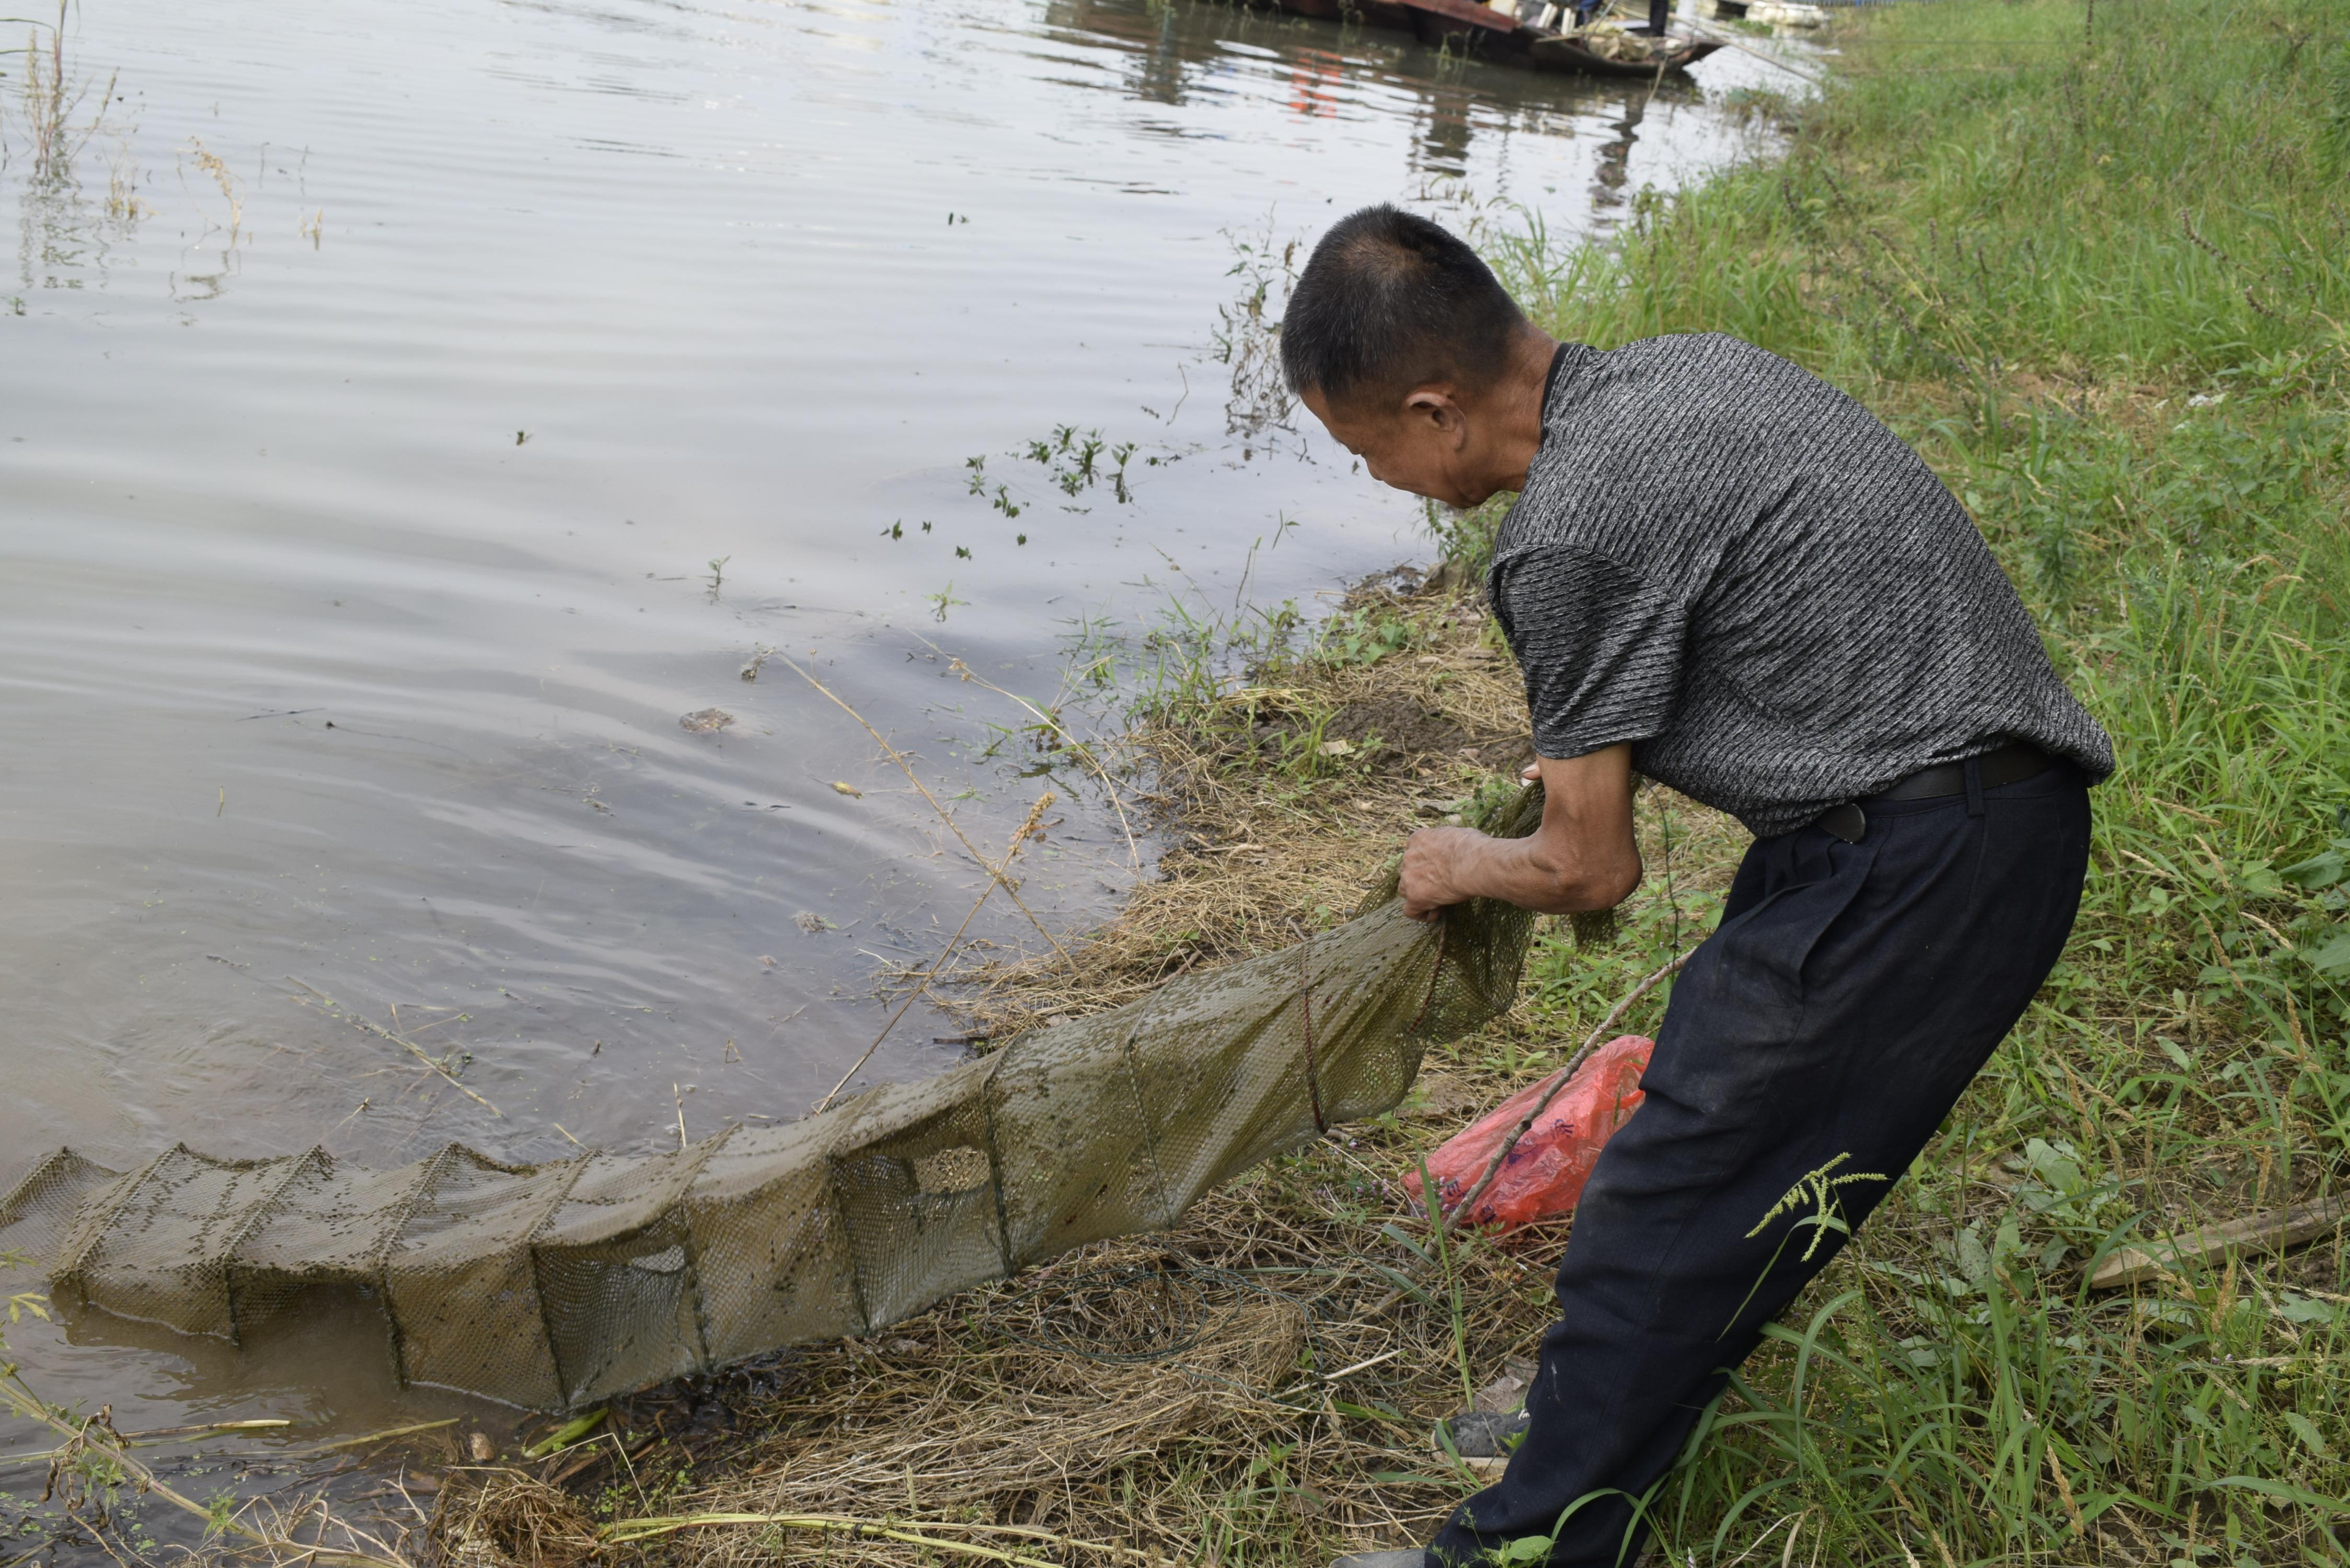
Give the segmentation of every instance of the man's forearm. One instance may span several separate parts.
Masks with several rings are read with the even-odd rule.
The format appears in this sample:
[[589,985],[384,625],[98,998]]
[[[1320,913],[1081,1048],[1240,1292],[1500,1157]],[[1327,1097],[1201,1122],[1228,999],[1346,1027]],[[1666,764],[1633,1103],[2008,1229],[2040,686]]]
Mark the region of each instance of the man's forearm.
[[1596,864],[1592,857],[1559,853],[1565,847],[1546,833],[1522,839],[1499,839],[1479,835],[1473,844],[1466,846],[1456,877],[1460,890],[1467,896],[1493,898],[1543,913],[1565,914],[1615,907],[1637,887],[1641,871],[1638,857],[1611,854]]
[[1546,792],[1544,819],[1534,833],[1523,838],[1497,839],[1466,828],[1428,828],[1413,835],[1406,846],[1400,880],[1407,916],[1430,919],[1437,909],[1475,897],[1491,897],[1543,913],[1571,913],[1614,907],[1637,887],[1642,870],[1631,822],[1628,748],[1620,744],[1586,757],[1564,761],[1544,760],[1538,766]]

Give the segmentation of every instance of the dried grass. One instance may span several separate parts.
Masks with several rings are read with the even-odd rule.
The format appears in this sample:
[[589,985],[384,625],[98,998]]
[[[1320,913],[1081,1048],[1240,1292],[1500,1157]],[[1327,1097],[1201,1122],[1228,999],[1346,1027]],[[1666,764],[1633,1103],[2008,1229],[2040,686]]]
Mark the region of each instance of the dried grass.
[[[825,1513],[874,1520],[973,1521],[1047,1531],[1062,1539],[1047,1554],[1066,1562],[1196,1561],[1230,1552],[1241,1530],[1259,1552],[1274,1540],[1395,1544],[1427,1530],[1465,1488],[1427,1446],[1427,1425],[1461,1403],[1441,1293],[1422,1284],[1400,1298],[1390,1282],[1421,1271],[1404,1248],[1374,1245],[1362,1204],[1377,1195],[1346,1182],[1347,1159],[1334,1151],[1226,1189],[1165,1238],[1089,1248],[1015,1283],[972,1294],[868,1340],[799,1357],[784,1389],[737,1404],[762,1429],[731,1451],[718,1478],[665,1501],[663,1511]],[[1007,1306],[1061,1282],[1098,1291],[1150,1290],[1144,1279],[1198,1281],[1212,1323],[1199,1342],[1171,1356],[1129,1362],[1078,1347],[1055,1351],[1020,1338]],[[1490,1250],[1469,1268],[1478,1296],[1503,1306],[1475,1325],[1481,1368],[1523,1352],[1543,1323],[1521,1264]],[[663,1558],[701,1568],[852,1545],[785,1530],[706,1530],[663,1543]],[[854,1548],[878,1561],[907,1562],[921,1553],[868,1541]],[[1341,1416],[1338,1402],[1394,1412],[1393,1423]],[[1439,1478],[1435,1485],[1375,1479],[1411,1472]]]
[[[980,965],[958,976],[967,988],[955,1001],[981,1030],[1003,1038],[1036,1021],[1115,1008],[1190,969],[1285,946],[1350,914],[1411,828],[1440,819],[1495,774],[1531,758],[1523,691],[1514,664],[1489,638],[1490,619],[1473,598],[1367,586],[1348,597],[1347,610],[1394,617],[1413,628],[1408,649],[1367,665],[1300,657],[1223,694],[1210,711],[1196,704],[1149,717],[1126,742],[1152,786],[1147,800],[1175,840],[1122,911],[1066,964],[1055,959]],[[1314,734],[1350,749],[1308,774],[1284,759],[1283,742]]]
[[457,1471],[443,1487],[428,1528],[439,1559],[455,1568],[499,1568],[511,1563],[529,1564],[534,1568],[573,1568],[602,1549],[587,1511],[577,1499],[534,1476],[510,1469]]
[[[1549,1066],[1581,1038],[1542,1039],[1516,1014],[1437,1053],[1405,1107],[1247,1175],[1199,1204],[1170,1234],[1097,1243],[1011,1282],[973,1291],[867,1339],[788,1352],[717,1379],[617,1406],[603,1447],[559,1453],[541,1469],[570,1490],[504,1472],[442,1507],[435,1532],[473,1567],[576,1568],[586,1498],[602,1522],[601,1560],[636,1557],[689,1568],[821,1558],[896,1565],[948,1561],[1319,1563],[1336,1552],[1417,1542],[1484,1479],[1431,1448],[1431,1423],[1462,1407],[1464,1379],[1482,1385],[1532,1349],[1551,1314],[1546,1279],[1564,1231],[1523,1232],[1507,1246],[1455,1237],[1449,1278],[1395,1183],[1427,1148]],[[1439,820],[1529,756],[1522,688],[1481,604],[1444,591],[1414,594],[1409,581],[1357,590],[1347,607],[1409,626],[1404,649],[1366,663],[1305,656],[1254,672],[1216,714],[1167,712],[1129,736],[1170,850],[1122,913],[1066,963],[1046,960],[973,966],[959,975],[977,1032],[1000,1041],[1039,1021],[1116,1006],[1190,969],[1282,945],[1349,915],[1412,828]],[[1728,820],[1648,789],[1638,815],[1651,867],[1671,863],[1681,899],[1721,885],[1744,836]]]

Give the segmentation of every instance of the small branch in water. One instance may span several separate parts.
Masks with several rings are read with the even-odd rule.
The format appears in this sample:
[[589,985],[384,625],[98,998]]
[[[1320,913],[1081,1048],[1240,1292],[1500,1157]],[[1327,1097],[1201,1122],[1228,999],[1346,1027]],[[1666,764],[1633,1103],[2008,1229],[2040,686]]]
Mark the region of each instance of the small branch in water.
[[1702,39],[1727,46],[1797,77],[1814,86],[1825,86],[1825,77],[1798,67],[1773,55],[1755,48],[1724,34],[1690,24],[1683,17],[1683,22],[1692,35]]
[[[212,1433],[262,1429],[283,1429],[294,1424],[287,1418],[263,1418],[150,1429],[120,1435],[125,1447],[152,1446],[165,1438],[199,1436]],[[17,1454],[0,1459],[0,1468],[48,1462],[71,1454],[70,1446],[53,1449]]]
[[319,1445],[293,1457],[307,1458],[361,1447],[399,1438],[447,1428],[457,1424],[459,1417],[452,1417],[399,1427],[373,1433]]
[[[1060,736],[1074,755],[1077,756],[1097,776],[1107,790],[1128,845],[1130,862],[1135,870],[1140,870],[1139,846],[1117,786],[1090,748],[1080,742],[1058,720],[1026,699],[992,682],[972,670],[960,658],[950,655],[950,672],[1014,701]],[[918,632],[913,635],[938,653],[945,651]]]
[[36,1395],[12,1367],[0,1376],[0,1398],[17,1415],[41,1423],[67,1439],[59,1458],[52,1461],[53,1473],[82,1451],[98,1454],[133,1480],[141,1490],[206,1522],[210,1529],[232,1534],[281,1557],[307,1563],[335,1564],[344,1568],[410,1568],[406,1562],[387,1549],[380,1553],[328,1550],[265,1531],[195,1501],[165,1483],[153,1470],[128,1454],[128,1442],[113,1430],[106,1410],[77,1421]]
[[[482,1096],[462,1083],[443,1065],[409,1040],[369,1021],[345,1012],[325,992],[289,974],[286,979],[309,992],[353,1025],[399,1045],[429,1068],[495,1116],[503,1117],[503,1112]],[[302,998],[292,998],[299,1003]]]

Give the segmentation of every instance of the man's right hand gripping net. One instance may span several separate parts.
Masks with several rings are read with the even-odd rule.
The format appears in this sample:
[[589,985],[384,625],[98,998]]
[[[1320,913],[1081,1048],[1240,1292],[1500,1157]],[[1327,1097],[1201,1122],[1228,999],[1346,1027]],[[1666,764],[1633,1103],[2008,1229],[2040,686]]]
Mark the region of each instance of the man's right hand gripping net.
[[[0,1198],[0,1252],[19,1250],[48,1272],[57,1303],[238,1342],[321,1289],[359,1296],[380,1313],[395,1376],[536,1407],[561,1407],[803,1342],[864,1334],[961,1291],[1105,1236],[1167,1230],[1211,1188],[1339,1124],[1391,1109],[1412,1083],[1424,1044],[1470,1032],[1511,1006],[1532,928],[1528,912],[1481,899],[1425,925],[1403,918],[1392,874],[1353,920],[1296,946],[1170,982],[1132,1005],[1026,1034],[997,1054],[919,1083],[882,1086],[795,1125],[730,1129],[671,1153],[509,1166],[457,1144],[395,1170],[345,1167],[322,1149],[255,1162],[219,1160],[178,1147],[128,1172],[58,1149]],[[1538,785],[1501,805],[1489,829],[1517,837],[1540,822]]]

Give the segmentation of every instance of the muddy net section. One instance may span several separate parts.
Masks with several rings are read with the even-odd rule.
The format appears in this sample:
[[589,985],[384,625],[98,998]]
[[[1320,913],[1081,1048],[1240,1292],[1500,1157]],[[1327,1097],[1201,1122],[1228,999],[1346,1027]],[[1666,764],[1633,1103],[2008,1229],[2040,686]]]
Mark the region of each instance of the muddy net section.
[[[1100,1238],[1166,1229],[1214,1186],[1329,1127],[1392,1108],[1412,1083],[1424,1044],[1471,1031],[1512,1004],[1532,925],[1527,912],[1480,899],[1428,926],[1402,917],[1391,877],[1351,921],[1294,947],[1171,982],[1128,1007],[1028,1033],[995,1054],[918,1083],[882,1086],[795,1125],[731,1129],[671,1153],[513,1167],[456,1144],[395,1170],[345,1167],[321,1149],[257,1162],[219,1160],[177,1147],[135,1170],[116,1171],[65,1148],[44,1158],[0,1199],[0,1243],[47,1272],[57,1302],[236,1342],[321,1289],[359,1293],[380,1311],[396,1376],[531,1407],[557,1407],[726,1364],[790,1344],[863,1334],[965,1289]],[[1538,785],[1501,806],[1492,830],[1522,836],[1540,820]]]

